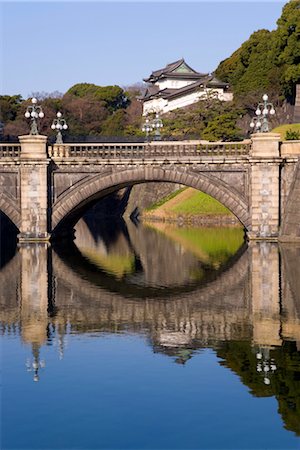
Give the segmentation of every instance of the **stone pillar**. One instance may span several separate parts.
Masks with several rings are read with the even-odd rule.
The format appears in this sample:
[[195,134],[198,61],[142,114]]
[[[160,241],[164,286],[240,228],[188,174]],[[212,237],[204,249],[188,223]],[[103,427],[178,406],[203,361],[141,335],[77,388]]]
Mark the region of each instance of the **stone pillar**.
[[269,347],[281,345],[281,340],[280,293],[279,252],[277,243],[265,242],[250,242],[251,267],[250,265],[251,281],[252,311],[253,323],[253,343],[258,346]]
[[280,185],[280,159],[279,148],[280,134],[274,133],[257,133],[252,136],[252,148],[250,158],[250,187],[251,228],[248,234],[249,239],[277,239],[279,232],[280,210],[280,199],[279,195]]
[[49,240],[48,225],[48,170],[49,160],[47,156],[46,143],[48,137],[40,135],[27,135],[25,136],[19,136],[21,146],[20,167],[21,206],[21,222],[20,233],[18,237],[20,243],[31,241],[45,241]]

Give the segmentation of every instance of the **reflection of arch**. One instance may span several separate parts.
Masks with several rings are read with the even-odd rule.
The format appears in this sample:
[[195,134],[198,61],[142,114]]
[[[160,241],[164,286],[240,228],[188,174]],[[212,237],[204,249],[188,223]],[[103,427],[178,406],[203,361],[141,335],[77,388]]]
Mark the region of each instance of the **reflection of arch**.
[[99,299],[103,302],[104,296],[106,290],[110,298],[112,292],[115,299],[127,297],[139,299],[146,298],[182,298],[187,296],[190,301],[193,295],[198,300],[201,296],[201,301],[208,301],[217,297],[223,299],[226,292],[244,284],[248,274],[247,270],[249,262],[246,247],[241,247],[237,254],[229,260],[227,264],[218,271],[204,284],[200,285],[197,283],[187,286],[166,288],[163,292],[159,289],[147,287],[145,289],[145,295],[140,287],[131,286],[124,281],[120,282],[91,265],[81,254],[77,249],[73,242],[57,249],[59,256],[53,251],[53,268],[57,278],[61,278],[62,281],[72,287],[72,290],[81,296],[92,301]]
[[0,198],[0,209],[11,221],[19,230],[21,223],[21,216],[20,209],[19,209],[14,201],[10,199],[11,198],[4,193],[1,193]]
[[144,182],[153,181],[172,182],[189,186],[211,195],[230,210],[249,231],[250,224],[250,217],[246,200],[236,191],[222,180],[218,179],[212,175],[190,171],[182,171],[177,168],[171,168],[149,167],[145,166],[137,169],[129,169],[105,175],[97,174],[75,184],[65,192],[53,206],[52,221],[52,225],[53,229],[59,225],[61,221],[68,219],[72,221],[75,217],[78,218],[89,205],[103,196],[123,187]]
[[12,325],[17,323],[19,319],[20,307],[19,289],[20,283],[20,266],[21,262],[19,253],[16,253],[0,270],[0,321],[3,327]]

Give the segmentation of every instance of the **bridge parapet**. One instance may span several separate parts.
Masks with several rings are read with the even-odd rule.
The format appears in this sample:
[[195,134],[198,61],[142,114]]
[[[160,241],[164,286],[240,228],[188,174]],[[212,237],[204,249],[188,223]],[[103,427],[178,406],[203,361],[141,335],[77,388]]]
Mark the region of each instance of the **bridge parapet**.
[[293,141],[284,141],[281,143],[280,150],[281,157],[293,156],[297,155],[298,157],[300,154],[300,140],[297,140]]
[[239,142],[205,142],[201,141],[179,142],[158,142],[133,144],[109,144],[105,143],[85,144],[66,144],[50,146],[48,149],[49,156],[54,159],[57,158],[92,158],[108,160],[121,159],[126,159],[130,160],[137,159],[147,159],[160,158],[164,159],[175,158],[179,159],[188,157],[193,158],[198,158],[203,156],[207,156],[211,157],[216,156],[222,157],[243,156],[249,155],[251,150],[251,139]]
[[18,143],[14,144],[10,144],[4,143],[6,144],[0,144],[0,158],[19,158],[21,153],[21,145]]

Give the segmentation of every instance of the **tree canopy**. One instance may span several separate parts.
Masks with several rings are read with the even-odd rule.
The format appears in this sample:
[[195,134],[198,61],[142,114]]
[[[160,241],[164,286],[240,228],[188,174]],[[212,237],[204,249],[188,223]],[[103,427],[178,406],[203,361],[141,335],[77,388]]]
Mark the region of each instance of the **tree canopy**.
[[273,31],[261,30],[254,32],[247,41],[242,44],[231,56],[220,63],[216,70],[216,75],[222,80],[231,84],[235,95],[246,100],[248,95],[260,95],[267,90],[272,98],[277,97],[282,100],[285,98],[292,98],[294,94],[295,83],[300,82],[300,0],[290,0],[283,8],[281,17],[277,20],[277,29]]

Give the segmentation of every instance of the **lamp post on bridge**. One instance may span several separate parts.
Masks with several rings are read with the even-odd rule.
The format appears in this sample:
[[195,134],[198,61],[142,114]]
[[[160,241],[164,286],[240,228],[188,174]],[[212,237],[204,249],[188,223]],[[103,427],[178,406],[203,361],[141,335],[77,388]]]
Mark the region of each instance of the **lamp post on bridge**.
[[37,105],[37,100],[36,98],[32,98],[31,103],[32,101],[32,105],[29,105],[26,110],[25,114],[24,114],[27,119],[31,118],[32,123],[31,124],[30,135],[37,135],[39,134],[36,120],[40,118],[40,119],[44,117],[44,114],[41,106]]
[[152,121],[152,126],[155,132],[155,136],[154,139],[158,141],[159,140],[161,140],[161,135],[160,130],[163,126],[162,120],[159,116],[159,113],[157,112],[156,111],[154,119]]
[[255,113],[257,117],[254,117],[251,122],[250,125],[251,128],[258,132],[269,132],[268,114],[273,115],[275,114],[275,109],[272,103],[268,102],[268,95],[264,94],[262,98],[263,102],[259,103],[255,112]]
[[148,117],[146,117],[145,121],[142,127],[142,131],[146,133],[146,141],[148,142],[150,139],[150,134],[153,130],[153,126]]
[[53,120],[53,122],[51,126],[51,129],[55,130],[56,129],[57,131],[56,144],[63,144],[63,142],[61,130],[65,130],[68,129],[68,126],[65,120],[65,119],[62,118],[62,114],[61,112],[57,112],[57,118]]
[[160,131],[163,126],[163,123],[158,111],[152,111],[150,112],[155,114],[154,118],[151,120],[147,116],[144,123],[142,127],[142,131],[146,133],[146,141],[149,141],[151,133],[154,131],[154,140],[158,141],[161,140],[161,135]]

